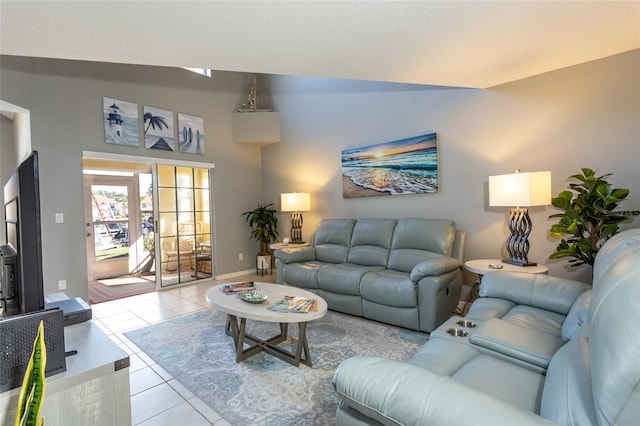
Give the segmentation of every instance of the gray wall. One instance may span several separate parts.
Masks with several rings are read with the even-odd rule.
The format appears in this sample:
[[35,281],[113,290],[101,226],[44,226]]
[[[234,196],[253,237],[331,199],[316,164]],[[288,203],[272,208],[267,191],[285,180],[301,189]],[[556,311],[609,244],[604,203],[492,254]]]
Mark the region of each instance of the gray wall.
[[[248,269],[255,265],[253,254],[257,251],[258,243],[249,239],[249,227],[244,223],[241,213],[252,208],[259,202],[268,201],[262,197],[260,186],[260,147],[233,143],[231,136],[231,114],[244,92],[245,78],[244,74],[217,72],[211,79],[179,69],[2,56],[0,90],[2,99],[30,110],[31,114],[33,149],[39,151],[40,163],[43,264],[46,294],[57,291],[58,280],[67,279],[67,295],[87,298],[87,287],[82,173],[82,151],[96,151],[133,156],[158,157],[215,164],[214,181],[215,231],[219,246],[216,254],[218,275]],[[124,147],[105,144],[102,117],[103,96],[204,117],[205,137],[205,155],[170,153],[137,147]],[[65,224],[55,224],[55,212],[65,213]],[[246,254],[243,262],[238,261],[238,252]]]
[[[231,113],[244,96],[244,74],[216,72],[211,80],[179,69],[12,57],[2,56],[0,87],[2,99],[31,110],[33,148],[40,152],[45,292],[56,292],[58,279],[67,279],[69,296],[87,297],[81,163],[82,150],[215,163],[215,204],[218,275],[253,268],[257,243],[248,239],[249,230],[240,214],[261,202],[272,202],[279,206],[279,193],[296,190],[312,192],[312,211],[305,214],[304,236],[308,239],[322,217],[449,217],[469,233],[466,258],[502,257],[508,208],[488,208],[486,187],[488,175],[511,173],[516,167],[524,171],[552,170],[553,194],[566,188],[569,176],[584,166],[612,173],[611,183],[633,190],[623,209],[640,209],[640,171],[636,165],[640,155],[640,50],[484,90],[460,89],[296,77],[274,76],[270,82],[273,104],[281,112],[282,142],[261,148],[231,142]],[[340,151],[349,145],[382,142],[429,132],[438,132],[440,187],[438,194],[342,199]],[[101,114],[103,96],[203,116],[206,135],[206,156],[198,156],[105,145]],[[533,220],[530,259],[548,265],[552,274],[587,280],[591,269],[569,270],[566,261],[547,261],[557,242],[547,237],[553,207],[537,207],[530,209]],[[281,235],[288,234],[288,214],[282,214]],[[54,224],[54,213],[65,212],[65,224]],[[245,262],[238,261],[238,252],[245,252]],[[468,273],[465,278],[469,285],[476,278]],[[639,226],[637,219],[626,227]]]
[[[631,188],[631,196],[620,207],[624,209],[640,209],[640,50],[484,90],[457,89],[309,78],[275,77],[271,86],[274,102],[282,117],[282,142],[263,149],[263,176],[267,198],[275,198],[280,191],[312,192],[312,211],[304,214],[306,239],[322,217],[439,217],[455,219],[458,227],[468,232],[466,259],[502,258],[508,230],[506,224],[508,208],[488,207],[487,176],[513,172],[517,167],[524,171],[552,170],[552,192],[554,196],[567,187],[569,176],[579,172],[581,167],[595,168],[602,174],[612,172],[612,185]],[[437,194],[408,195],[350,199],[342,199],[340,152],[349,145],[383,142],[430,132],[438,133],[440,189]],[[551,274],[589,280],[591,272],[589,266],[577,271],[567,268],[567,260],[548,261],[558,242],[547,236],[548,229],[555,221],[547,217],[559,211],[549,206],[529,208],[533,222],[530,259],[547,265]],[[640,220],[636,219],[627,226],[638,227]],[[470,284],[475,277],[466,274],[465,281]]]

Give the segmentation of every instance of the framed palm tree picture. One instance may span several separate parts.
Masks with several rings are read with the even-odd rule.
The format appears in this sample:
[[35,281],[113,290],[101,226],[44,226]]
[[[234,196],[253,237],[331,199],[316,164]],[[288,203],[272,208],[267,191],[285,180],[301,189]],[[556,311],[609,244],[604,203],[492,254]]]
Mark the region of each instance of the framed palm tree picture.
[[178,128],[179,150],[180,152],[185,153],[204,154],[204,137],[203,118],[178,112]]
[[112,144],[130,146],[139,146],[139,116],[138,105],[134,103],[103,97],[103,116],[105,132],[105,143]]
[[175,145],[174,135],[173,112],[163,109],[146,106],[144,108],[144,128],[145,148],[170,151],[174,151],[174,143]]

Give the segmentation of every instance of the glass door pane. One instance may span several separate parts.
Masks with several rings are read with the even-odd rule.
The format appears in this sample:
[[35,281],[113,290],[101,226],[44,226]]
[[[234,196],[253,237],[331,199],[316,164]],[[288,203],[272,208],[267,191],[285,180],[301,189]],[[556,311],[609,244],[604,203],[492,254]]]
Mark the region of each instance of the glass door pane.
[[85,176],[85,209],[86,223],[88,280],[94,280],[125,275],[132,271],[132,253],[130,215],[134,214],[137,218],[138,206],[130,204],[130,199],[135,199],[137,192],[133,178],[116,178],[105,176]]
[[158,165],[158,232],[160,240],[160,262],[161,286],[168,286],[212,276],[212,263],[209,175],[208,170],[174,166]]

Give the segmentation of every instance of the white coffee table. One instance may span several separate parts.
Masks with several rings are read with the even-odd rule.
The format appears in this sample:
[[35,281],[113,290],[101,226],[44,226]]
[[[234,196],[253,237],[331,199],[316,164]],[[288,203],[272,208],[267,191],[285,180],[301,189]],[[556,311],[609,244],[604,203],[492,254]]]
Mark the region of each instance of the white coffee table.
[[[298,367],[300,363],[310,366],[312,365],[306,334],[307,323],[322,317],[327,313],[327,302],[316,294],[294,287],[270,283],[254,282],[256,289],[266,294],[268,298],[265,302],[257,304],[250,303],[243,301],[236,295],[227,295],[219,291],[224,284],[214,286],[206,292],[207,303],[228,315],[227,328],[227,333],[233,337],[236,350],[236,362],[240,362],[260,352],[265,352]],[[317,299],[317,310],[305,313],[283,312],[270,311],[267,307],[285,297],[283,296],[295,296]],[[254,320],[280,324],[280,333],[268,339],[261,339],[246,333],[246,320]],[[277,345],[286,340],[288,335],[288,327],[289,323],[297,323],[299,331],[296,349],[293,353]],[[245,341],[252,345],[245,349]]]

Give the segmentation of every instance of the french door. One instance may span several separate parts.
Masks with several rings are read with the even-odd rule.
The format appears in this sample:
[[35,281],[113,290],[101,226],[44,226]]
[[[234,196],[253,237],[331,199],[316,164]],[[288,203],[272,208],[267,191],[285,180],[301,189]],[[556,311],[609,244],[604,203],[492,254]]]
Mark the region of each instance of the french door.
[[85,175],[84,180],[85,215],[87,262],[88,280],[94,280],[125,275],[136,269],[142,247],[139,237],[141,232],[139,221],[134,219],[140,217],[139,193],[137,180],[133,177]]
[[157,208],[156,235],[159,240],[156,245],[156,272],[160,278],[160,287],[166,287],[212,276],[214,274],[213,267],[212,227],[211,212],[210,176],[209,169],[158,164],[156,168],[157,182]]

